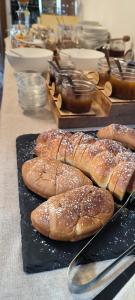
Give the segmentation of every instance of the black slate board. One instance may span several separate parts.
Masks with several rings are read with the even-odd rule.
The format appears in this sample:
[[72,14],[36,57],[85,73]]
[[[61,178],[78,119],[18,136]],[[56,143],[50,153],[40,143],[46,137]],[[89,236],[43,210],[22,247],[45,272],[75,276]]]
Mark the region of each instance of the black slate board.
[[[67,267],[73,258],[86,243],[89,239],[78,242],[60,242],[51,240],[43,236],[34,229],[31,224],[30,217],[31,211],[44,201],[44,199],[31,192],[25,186],[21,174],[22,165],[25,161],[34,157],[34,153],[33,151],[37,134],[30,134],[19,136],[16,141],[17,157],[18,176],[19,194],[19,198],[21,221],[22,248],[23,268],[26,273],[33,273]],[[83,262],[88,262],[97,261],[115,258],[123,252],[129,246],[135,241],[135,210],[131,209],[126,209],[116,221],[114,221],[107,226],[102,233],[89,248],[87,248],[83,257]]]

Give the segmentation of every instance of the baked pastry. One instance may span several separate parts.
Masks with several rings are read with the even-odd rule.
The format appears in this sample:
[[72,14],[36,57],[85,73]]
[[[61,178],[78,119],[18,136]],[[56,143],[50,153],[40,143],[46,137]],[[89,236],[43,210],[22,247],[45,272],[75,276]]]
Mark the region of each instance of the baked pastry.
[[61,162],[60,161],[47,159],[43,157],[37,157],[35,158],[27,161],[23,164],[22,169],[22,175],[25,185],[32,191],[45,198],[62,193],[75,188],[80,187],[84,185],[92,185],[92,181],[88,178],[78,169],[74,167],[65,164]]
[[[119,142],[113,140],[105,139],[97,139],[91,135],[89,139],[88,136],[83,133],[77,133],[67,136],[66,131],[58,146],[57,138],[50,137],[50,132],[47,139],[47,132],[46,135],[46,139],[42,143],[42,152],[38,151],[38,155],[46,156],[46,155],[51,157],[53,155],[59,160],[67,163],[78,168],[82,171],[96,183],[99,187],[108,188],[118,198],[122,200],[126,191],[131,192],[135,190],[135,180],[133,179],[135,168],[135,154],[131,152],[131,150],[126,148]],[[122,184],[121,183],[121,188],[117,188],[120,184],[117,185],[118,174],[117,176],[114,175],[119,173],[120,168],[120,176]],[[54,148],[56,143],[57,154],[52,148],[51,152],[51,142]],[[124,162],[129,162],[129,171],[126,163]],[[121,163],[124,163],[124,168],[121,167]],[[124,179],[127,173],[128,175],[126,179]],[[37,141],[37,147],[38,145],[38,139]],[[58,129],[57,132],[58,135]]]
[[98,137],[101,138],[105,138],[122,142],[124,145],[134,150],[135,150],[135,129],[127,127],[128,126],[117,124],[112,124],[110,125],[100,129],[97,134]]
[[57,157],[58,150],[62,140],[65,136],[65,135],[68,137],[72,136],[72,134],[68,132],[64,132],[63,130],[51,130],[44,132],[38,136],[36,145],[35,150],[35,154],[38,156],[43,156],[47,158],[49,158],[56,159]]
[[114,210],[114,201],[112,196],[110,192],[106,190],[92,186],[85,185],[87,186],[80,187],[62,194],[54,196],[50,198],[45,202],[35,209],[31,214],[31,219],[33,227],[37,229],[40,233],[50,238],[55,240],[66,241],[77,241],[83,239],[92,235],[96,233],[103,225],[109,221],[113,214]]

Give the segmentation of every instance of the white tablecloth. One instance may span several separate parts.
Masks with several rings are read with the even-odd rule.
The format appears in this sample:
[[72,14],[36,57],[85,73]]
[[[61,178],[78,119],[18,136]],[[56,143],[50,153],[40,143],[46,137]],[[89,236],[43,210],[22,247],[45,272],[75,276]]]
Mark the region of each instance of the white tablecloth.
[[[2,106],[0,116],[0,151],[1,155],[0,178],[0,299],[27,300],[49,300],[92,299],[98,290],[94,288],[90,291],[81,295],[74,295],[69,292],[67,284],[67,269],[62,269],[54,271],[46,272],[30,275],[24,274],[22,264],[21,241],[20,222],[20,217],[18,195],[17,169],[16,160],[16,137],[22,134],[31,133],[37,133],[52,128],[56,128],[56,125],[51,113],[48,108],[39,116],[34,116],[24,115],[18,103],[18,99],[16,87],[16,82],[13,70],[6,61],[5,65],[4,88]],[[100,269],[104,267],[105,263],[92,264],[91,273],[95,272],[95,268]],[[113,277],[108,275],[107,282],[110,282],[114,276],[122,270],[122,266],[119,266]],[[107,284],[105,278],[98,287],[99,291]],[[128,265],[132,258],[130,257],[125,262],[125,266]]]

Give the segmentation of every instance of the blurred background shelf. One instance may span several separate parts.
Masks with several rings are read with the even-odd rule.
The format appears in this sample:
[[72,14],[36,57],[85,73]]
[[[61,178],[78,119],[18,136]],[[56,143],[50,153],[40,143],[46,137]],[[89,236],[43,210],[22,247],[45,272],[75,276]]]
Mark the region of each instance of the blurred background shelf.
[[[42,14],[46,14],[65,15],[73,15],[71,16],[77,15],[77,0],[34,0],[30,0],[28,8],[30,12],[30,23],[32,24],[37,22],[37,18]],[[16,12],[18,9],[18,5],[17,0],[11,0],[11,14],[12,24],[16,24],[18,21],[18,17]]]

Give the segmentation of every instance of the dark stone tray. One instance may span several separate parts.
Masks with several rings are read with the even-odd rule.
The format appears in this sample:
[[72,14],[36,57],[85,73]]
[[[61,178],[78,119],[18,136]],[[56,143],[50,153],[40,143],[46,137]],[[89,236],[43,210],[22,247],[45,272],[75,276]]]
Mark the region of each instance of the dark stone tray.
[[[33,158],[34,154],[33,150],[37,134],[29,134],[27,135],[19,136],[16,141],[18,176],[19,198],[21,221],[22,249],[23,267],[25,272],[29,273],[33,273],[67,267],[74,257],[88,241],[88,239],[78,242],[58,242],[45,237],[39,233],[31,226],[30,215],[33,209],[34,209],[45,200],[37,195],[28,190],[23,181],[21,174],[22,165],[25,161]],[[91,262],[115,258],[119,255],[129,246],[135,241],[135,210],[131,209],[126,209],[116,221],[110,222],[100,235],[91,246],[87,248],[83,257],[84,262]]]

